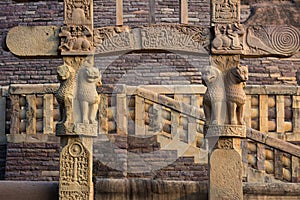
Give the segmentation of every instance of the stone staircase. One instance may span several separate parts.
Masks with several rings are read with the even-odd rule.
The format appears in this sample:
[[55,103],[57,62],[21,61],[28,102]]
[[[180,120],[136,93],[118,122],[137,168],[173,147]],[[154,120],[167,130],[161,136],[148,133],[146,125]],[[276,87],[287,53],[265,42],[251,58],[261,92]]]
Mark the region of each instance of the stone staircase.
[[207,164],[195,162],[195,157],[186,155],[178,156],[178,150],[181,146],[173,147],[173,149],[168,149],[167,147],[161,148],[157,135],[146,137],[128,136],[116,135],[113,134],[109,135],[103,135],[94,141],[94,176],[98,178],[142,178],[162,180],[178,180],[201,181],[207,180]]

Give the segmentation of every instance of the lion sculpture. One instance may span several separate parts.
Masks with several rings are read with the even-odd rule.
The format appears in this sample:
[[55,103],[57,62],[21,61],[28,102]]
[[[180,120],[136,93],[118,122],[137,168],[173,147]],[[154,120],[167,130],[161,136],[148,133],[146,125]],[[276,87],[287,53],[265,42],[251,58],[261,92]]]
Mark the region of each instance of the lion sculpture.
[[227,101],[228,117],[229,123],[232,125],[244,125],[245,123],[243,118],[244,112],[244,107],[246,99],[246,95],[243,88],[245,87],[246,82],[248,79],[248,66],[245,66],[239,65],[237,66],[232,68],[227,72],[225,80],[226,88],[226,97]]
[[62,65],[57,68],[57,77],[60,82],[60,85],[58,89],[55,94],[57,101],[59,104],[60,116],[60,120],[57,124],[64,124],[66,128],[67,127],[72,124],[74,123],[73,120],[73,114],[72,116],[73,108],[73,97],[76,72],[75,71],[72,67],[66,64]]
[[226,105],[224,83],[221,71],[217,68],[212,66],[208,67],[206,67],[202,72],[202,78],[204,82],[204,84],[207,88],[206,92],[203,98],[203,103],[204,111],[206,119],[206,125],[222,125],[225,123],[226,115]]
[[81,69],[80,69],[78,73],[77,91],[76,95],[79,103],[80,115],[79,123],[89,124],[93,124],[96,123],[96,116],[100,99],[96,89],[96,86],[100,86],[102,85],[101,80],[101,75],[100,71],[96,68],[92,67],[85,67]]

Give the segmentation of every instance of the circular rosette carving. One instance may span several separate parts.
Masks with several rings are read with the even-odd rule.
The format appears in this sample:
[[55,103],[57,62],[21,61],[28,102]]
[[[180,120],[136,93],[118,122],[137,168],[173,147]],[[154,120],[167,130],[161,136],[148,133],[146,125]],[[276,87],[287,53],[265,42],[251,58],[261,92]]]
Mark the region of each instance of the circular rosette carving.
[[271,39],[274,50],[275,50],[280,53],[285,54],[291,54],[297,51],[300,47],[300,35],[299,31],[295,28],[291,26],[277,26],[279,27],[275,27],[271,35]]
[[70,155],[74,157],[78,157],[82,155],[84,151],[84,149],[82,145],[80,143],[76,142],[72,144],[69,146],[69,151]]

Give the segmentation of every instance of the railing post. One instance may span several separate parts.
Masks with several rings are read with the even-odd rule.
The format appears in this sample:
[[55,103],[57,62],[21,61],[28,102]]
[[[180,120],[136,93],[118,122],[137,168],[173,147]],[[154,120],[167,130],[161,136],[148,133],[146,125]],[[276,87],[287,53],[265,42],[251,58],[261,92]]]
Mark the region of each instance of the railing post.
[[20,132],[20,100],[19,95],[15,95],[11,94],[10,97],[12,109],[11,116],[10,130],[10,134],[19,134]]
[[284,119],[285,115],[284,106],[284,96],[282,95],[277,95],[276,98],[276,119],[277,133],[283,133],[285,132],[284,123],[285,122]]
[[259,98],[259,128],[260,126],[259,130],[262,132],[268,132],[268,95],[260,95]]
[[128,128],[127,113],[128,115],[127,105],[126,92],[119,94],[116,95],[116,100],[117,118],[117,134],[127,135],[128,131],[127,132]]
[[44,94],[43,101],[43,133],[46,134],[53,134],[54,132],[54,126],[53,121],[54,123],[53,116],[53,94]]
[[136,94],[135,101],[135,134],[138,135],[145,135],[145,118],[144,120],[145,114],[145,100],[137,95]]

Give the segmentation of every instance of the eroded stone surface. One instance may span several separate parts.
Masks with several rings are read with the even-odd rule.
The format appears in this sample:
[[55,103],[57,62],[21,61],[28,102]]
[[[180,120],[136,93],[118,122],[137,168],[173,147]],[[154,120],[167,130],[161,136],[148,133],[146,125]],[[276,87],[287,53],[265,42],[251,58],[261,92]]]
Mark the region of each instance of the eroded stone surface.
[[55,26],[35,26],[31,27],[23,26],[18,26],[11,29],[8,34],[6,40],[7,46],[12,53],[18,56],[57,56],[58,54],[57,48],[59,44],[59,40],[58,36],[59,32],[59,27]]
[[222,200],[226,199],[235,200],[239,200],[243,199],[242,182],[242,162],[241,157],[239,153],[232,149],[217,149],[212,152],[209,163],[210,167],[209,194],[209,199],[214,200]]

